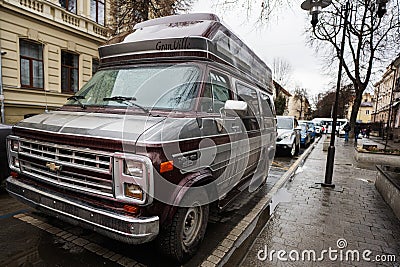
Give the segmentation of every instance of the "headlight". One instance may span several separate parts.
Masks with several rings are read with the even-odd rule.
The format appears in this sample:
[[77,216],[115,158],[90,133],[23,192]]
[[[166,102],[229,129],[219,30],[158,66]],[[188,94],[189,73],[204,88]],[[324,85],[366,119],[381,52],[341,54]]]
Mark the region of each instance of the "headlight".
[[8,159],[8,163],[11,170],[14,171],[20,172],[20,164],[19,157],[20,143],[17,137],[11,136],[10,135],[7,139],[7,144],[8,150],[7,148]]
[[143,200],[143,191],[139,185],[130,183],[124,183],[124,194],[126,197],[137,198],[135,199]]
[[124,162],[124,174],[132,176],[141,177],[143,177],[143,163],[141,162],[126,159]]
[[11,161],[12,166],[11,164],[12,169],[13,168],[15,168],[19,169],[20,167],[19,159],[15,157],[12,156]]
[[283,134],[279,137],[282,139],[288,139],[292,136],[291,135],[290,133],[285,133],[287,134]]
[[10,140],[10,147],[11,151],[16,152],[20,151],[19,150],[19,141],[17,140]]
[[114,155],[113,174],[114,184],[114,197],[127,203],[138,205],[151,204],[153,200],[154,193],[153,170],[153,165],[151,160],[148,156],[124,153],[115,152]]

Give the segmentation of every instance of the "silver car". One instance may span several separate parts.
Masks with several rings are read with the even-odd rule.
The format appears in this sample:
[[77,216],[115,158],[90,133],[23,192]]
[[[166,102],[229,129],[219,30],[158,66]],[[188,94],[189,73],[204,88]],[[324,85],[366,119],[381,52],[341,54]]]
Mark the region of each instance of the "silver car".
[[299,126],[297,119],[293,116],[277,116],[277,133],[276,146],[277,152],[283,153],[288,155],[292,157],[298,154],[300,150],[300,138],[301,140],[300,132],[301,128]]

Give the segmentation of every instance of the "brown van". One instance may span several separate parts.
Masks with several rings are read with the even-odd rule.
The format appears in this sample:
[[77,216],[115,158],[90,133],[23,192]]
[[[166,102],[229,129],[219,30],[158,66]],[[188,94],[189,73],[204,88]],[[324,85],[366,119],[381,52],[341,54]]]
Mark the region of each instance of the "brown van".
[[195,252],[205,233],[210,208],[222,209],[240,192],[246,190],[253,191],[264,183],[275,153],[276,125],[272,94],[271,70],[250,49],[212,14],[189,14],[150,20],[136,25],[134,31],[99,48],[101,60],[99,72],[58,110],[27,118],[13,127],[13,133],[8,139],[8,155],[11,175],[7,180],[7,190],[11,195],[43,212],[96,231],[111,238],[132,244],[144,243],[156,239],[162,252],[181,262],[190,258]]

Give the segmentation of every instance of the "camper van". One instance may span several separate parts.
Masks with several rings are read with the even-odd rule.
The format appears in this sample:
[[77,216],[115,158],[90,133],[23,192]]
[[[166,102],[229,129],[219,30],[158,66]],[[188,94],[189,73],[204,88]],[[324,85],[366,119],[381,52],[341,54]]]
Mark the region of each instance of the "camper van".
[[161,251],[180,262],[188,260],[196,251],[205,233],[210,209],[222,210],[239,192],[255,190],[264,183],[275,153],[276,124],[272,93],[271,69],[213,14],[186,14],[155,19],[137,24],[133,32],[113,40],[98,49],[101,60],[99,71],[76,94],[69,97],[65,105],[58,110],[27,118],[13,127],[13,133],[8,139],[8,156],[11,175],[7,180],[7,190],[11,195],[43,212],[68,222],[88,228],[111,238],[131,244],[141,244],[155,239]]

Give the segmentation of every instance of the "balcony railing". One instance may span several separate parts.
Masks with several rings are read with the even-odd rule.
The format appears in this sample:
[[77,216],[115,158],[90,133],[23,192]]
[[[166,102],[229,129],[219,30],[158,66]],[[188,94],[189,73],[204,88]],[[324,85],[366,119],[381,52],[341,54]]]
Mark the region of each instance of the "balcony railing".
[[81,32],[93,35],[93,36],[106,40],[108,36],[107,28],[83,16],[79,15],[69,12],[60,6],[49,1],[41,0],[3,0],[5,8],[8,5],[16,7],[31,12],[35,14],[51,20],[65,25]]
[[32,9],[38,12],[43,13],[43,2],[34,0],[20,0],[20,5],[24,6],[30,9]]

